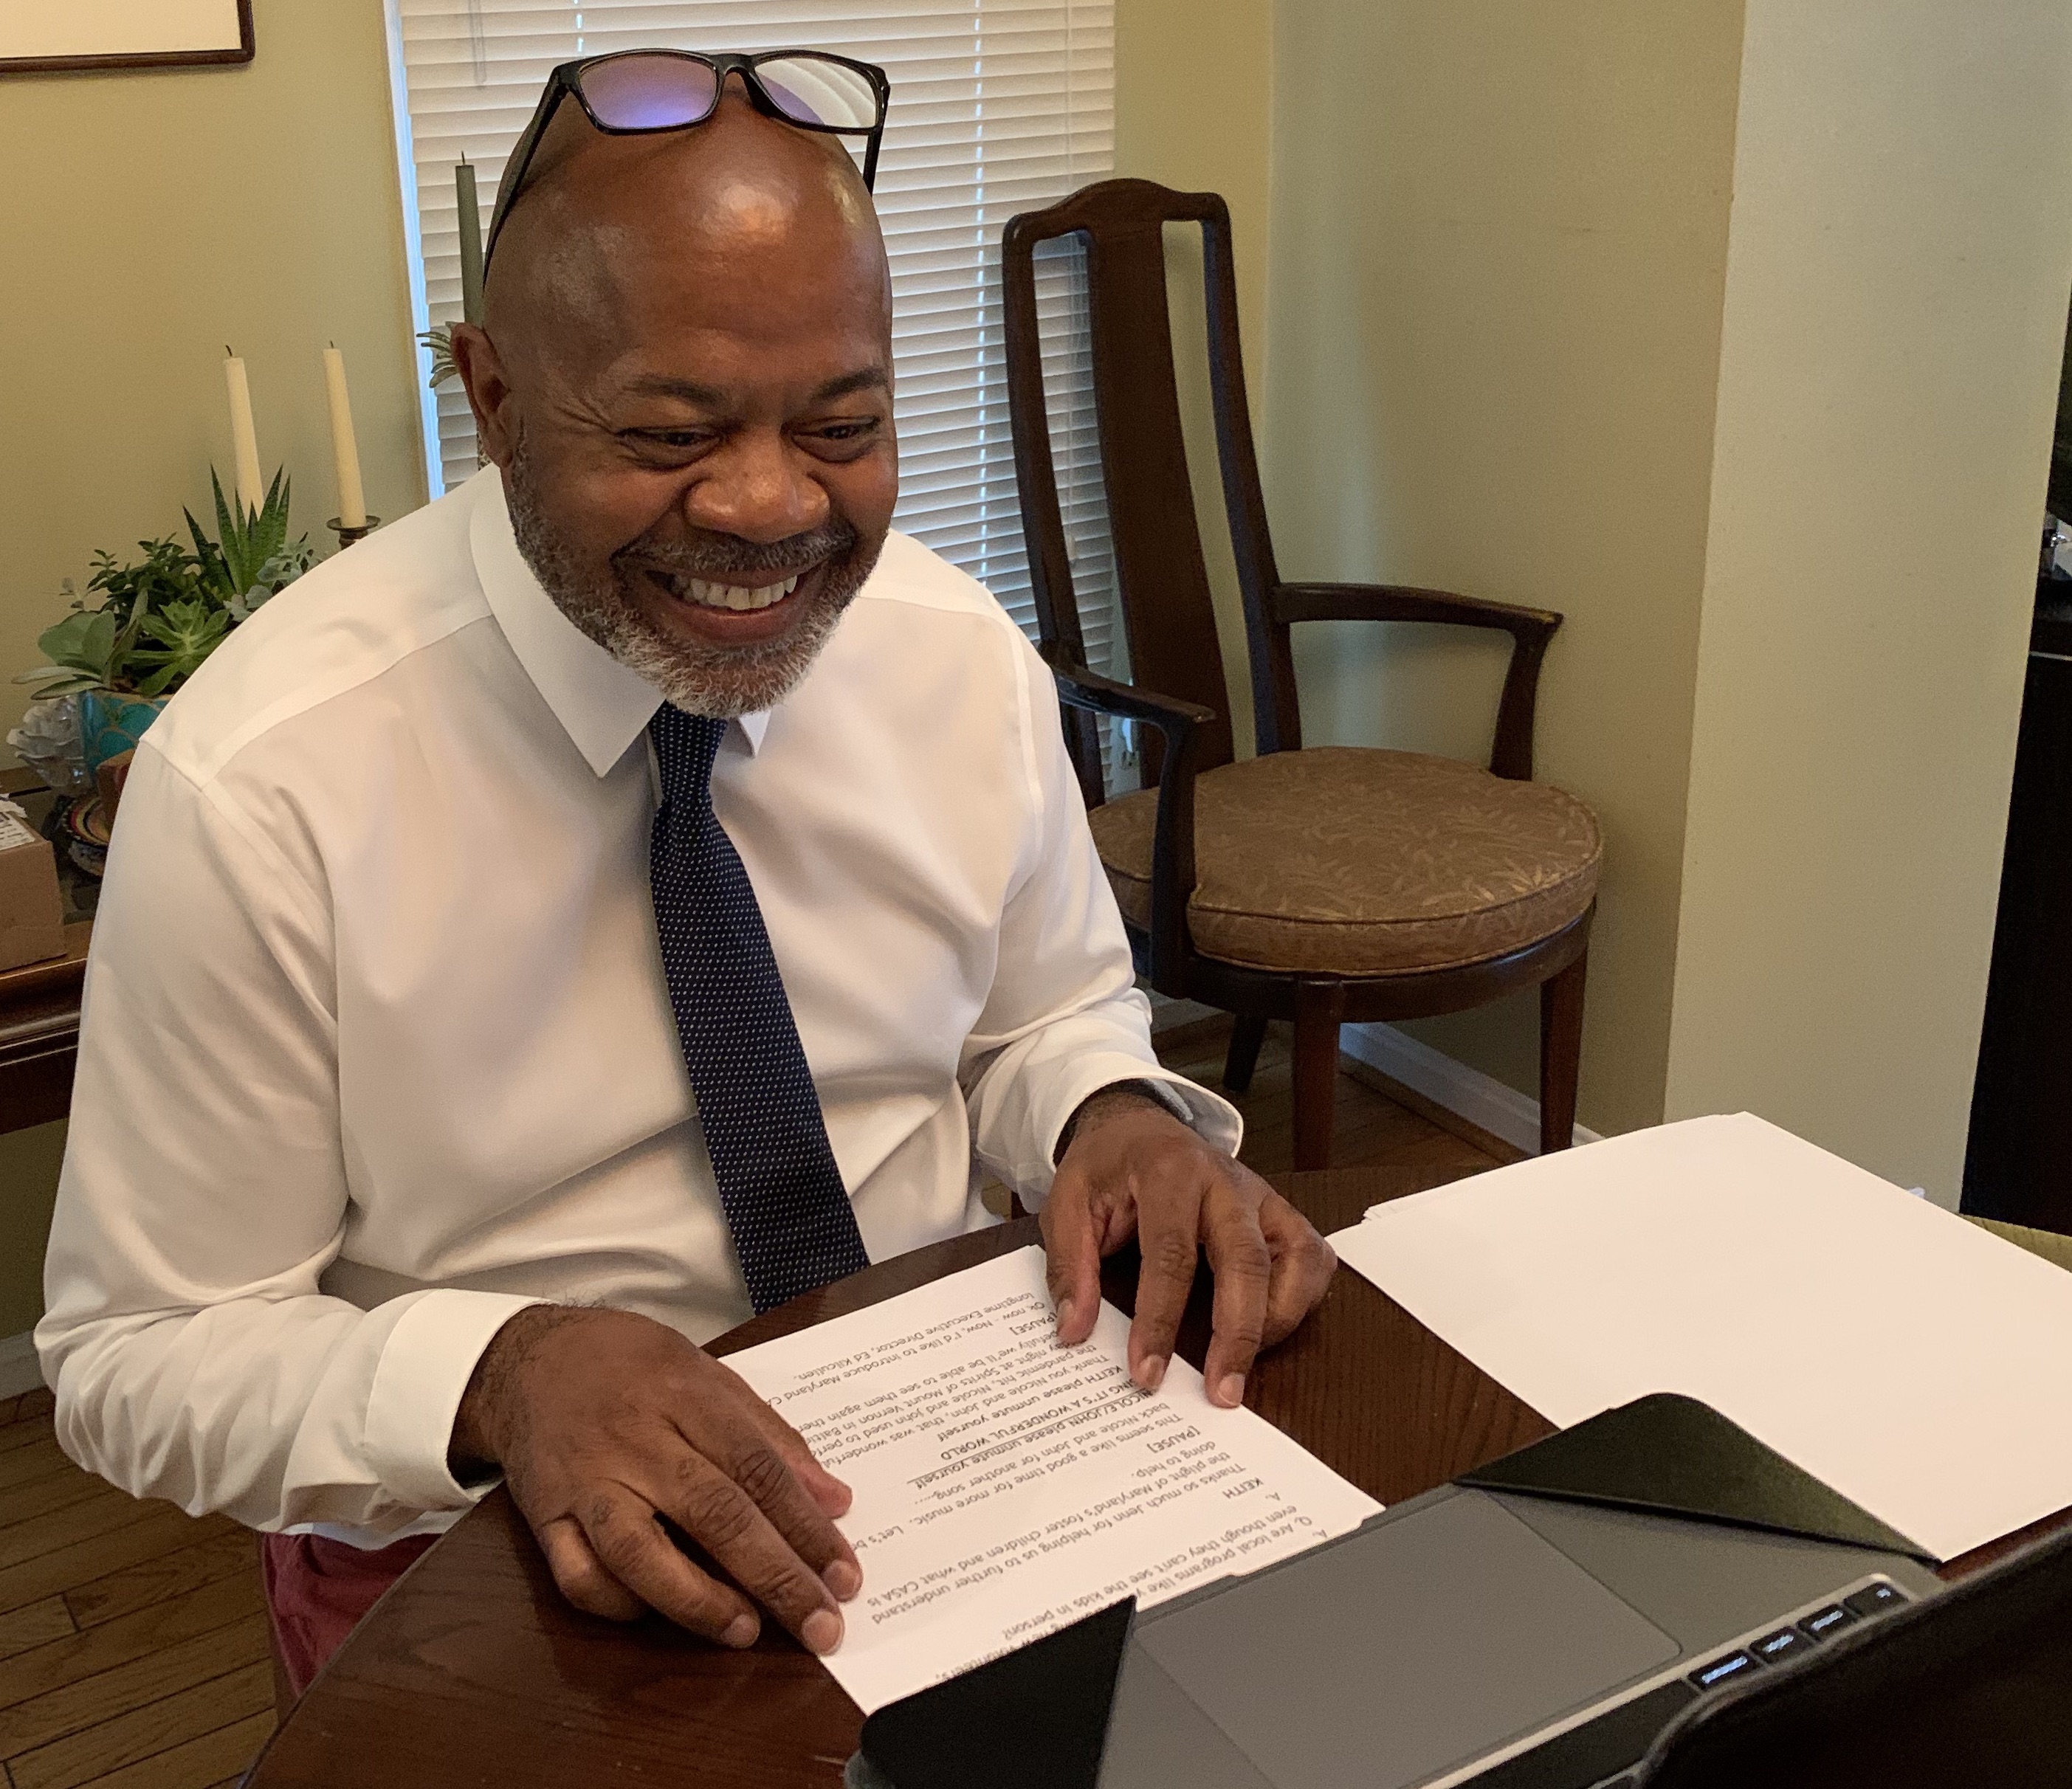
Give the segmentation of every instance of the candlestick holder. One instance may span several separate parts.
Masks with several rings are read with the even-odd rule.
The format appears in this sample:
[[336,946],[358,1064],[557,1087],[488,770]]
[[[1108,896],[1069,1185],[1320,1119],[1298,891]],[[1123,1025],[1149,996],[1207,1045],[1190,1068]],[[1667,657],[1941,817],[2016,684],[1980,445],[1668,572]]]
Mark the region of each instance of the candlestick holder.
[[355,527],[347,527],[336,517],[330,519],[326,525],[339,535],[341,550],[359,541],[379,527],[382,519],[370,513],[364,524]]

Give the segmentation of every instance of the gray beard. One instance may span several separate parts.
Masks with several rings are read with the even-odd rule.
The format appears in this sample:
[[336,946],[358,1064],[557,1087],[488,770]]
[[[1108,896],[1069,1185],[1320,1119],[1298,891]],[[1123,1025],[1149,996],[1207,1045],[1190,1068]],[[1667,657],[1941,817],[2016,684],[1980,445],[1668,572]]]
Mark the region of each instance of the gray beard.
[[[693,715],[726,720],[775,707],[800,683],[875,564],[878,549],[864,550],[853,527],[835,518],[806,534],[767,546],[723,535],[674,545],[642,545],[635,556],[621,550],[601,577],[590,574],[546,518],[520,434],[503,476],[517,550],[558,609],[583,633],[682,711]],[[629,591],[620,560],[631,556],[680,577],[711,579],[789,568],[807,560],[824,562],[808,609],[783,639],[763,645],[731,649],[705,646],[666,636],[652,624]]]

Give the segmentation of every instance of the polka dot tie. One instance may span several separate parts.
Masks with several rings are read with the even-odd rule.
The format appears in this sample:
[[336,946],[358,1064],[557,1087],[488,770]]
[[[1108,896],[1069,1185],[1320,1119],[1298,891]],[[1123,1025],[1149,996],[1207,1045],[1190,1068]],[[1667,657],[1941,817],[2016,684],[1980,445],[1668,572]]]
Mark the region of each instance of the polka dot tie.
[[755,1311],[761,1312],[870,1264],[826,1133],[821,1109],[757,899],[742,863],[712,808],[711,767],[727,721],[690,716],[665,703],[649,723],[664,793],[651,836],[651,891],[672,1009],[725,1213]]

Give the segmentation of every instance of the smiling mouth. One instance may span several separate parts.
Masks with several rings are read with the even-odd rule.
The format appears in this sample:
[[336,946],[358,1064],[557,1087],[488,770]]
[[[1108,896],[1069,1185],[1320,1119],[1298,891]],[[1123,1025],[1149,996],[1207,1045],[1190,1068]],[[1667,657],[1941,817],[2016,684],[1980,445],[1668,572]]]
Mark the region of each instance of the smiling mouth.
[[791,595],[806,573],[795,573],[772,583],[754,587],[683,577],[651,567],[650,575],[677,600],[700,608],[742,612],[769,609]]

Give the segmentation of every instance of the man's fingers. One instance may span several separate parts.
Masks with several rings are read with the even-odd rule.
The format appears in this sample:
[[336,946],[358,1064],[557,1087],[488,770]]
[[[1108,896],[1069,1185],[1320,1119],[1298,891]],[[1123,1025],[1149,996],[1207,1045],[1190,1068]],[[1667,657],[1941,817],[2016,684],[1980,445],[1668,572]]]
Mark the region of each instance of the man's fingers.
[[1214,1276],[1211,1339],[1204,1360],[1204,1382],[1211,1402],[1229,1409],[1243,1401],[1244,1383],[1264,1335],[1269,1303],[1272,1256],[1256,1209],[1225,1184],[1208,1200],[1206,1245]]
[[748,1418],[777,1450],[820,1511],[831,1518],[845,1514],[853,1500],[853,1492],[846,1483],[821,1465],[803,1437],[721,1361],[713,1363],[738,1391]]
[[[808,1463],[812,1458],[800,1438],[759,1401],[749,1405],[747,1419],[708,1436],[701,1446],[705,1455],[748,1496],[789,1549],[818,1574],[825,1587],[838,1600],[847,1600],[859,1590],[863,1577],[852,1549],[806,1485],[783,1442],[766,1431],[771,1426],[783,1429]],[[695,1495],[695,1481],[687,1475],[684,1486]],[[830,1483],[839,1483],[821,1471]]]
[[1259,1219],[1272,1258],[1263,1331],[1263,1345],[1272,1346],[1291,1333],[1327,1294],[1338,1262],[1335,1253],[1313,1226],[1280,1195],[1270,1192],[1260,1208]]
[[571,1516],[557,1517],[534,1530],[558,1588],[569,1603],[589,1614],[617,1621],[633,1621],[645,1611],[648,1605],[611,1576],[602,1565],[578,1523]]
[[[686,1455],[671,1492],[656,1505],[722,1567],[733,1580],[811,1651],[820,1654],[832,1651],[841,1638],[843,1623],[831,1590],[816,1568],[794,1549],[746,1490],[703,1457]],[[774,1454],[764,1455],[784,1471]],[[608,1555],[606,1562],[625,1581]],[[631,1586],[646,1595],[639,1583]],[[770,1490],[767,1479],[758,1488]]]
[[1182,1184],[1137,1200],[1137,1229],[1142,1260],[1128,1347],[1129,1368],[1133,1379],[1145,1390],[1156,1390],[1161,1383],[1193,1283],[1199,1250],[1200,1189]]
[[760,1631],[759,1618],[743,1595],[698,1569],[664,1534],[652,1507],[626,1490],[617,1487],[593,1492],[585,1497],[577,1515],[584,1537],[606,1573],[640,1601],[689,1631],[735,1648],[752,1644]]
[[1058,1172],[1038,1219],[1045,1244],[1046,1283],[1058,1315],[1058,1340],[1067,1345],[1077,1345],[1090,1336],[1098,1315],[1100,1299],[1100,1232],[1092,1210],[1089,1189],[1083,1174],[1068,1167]]

